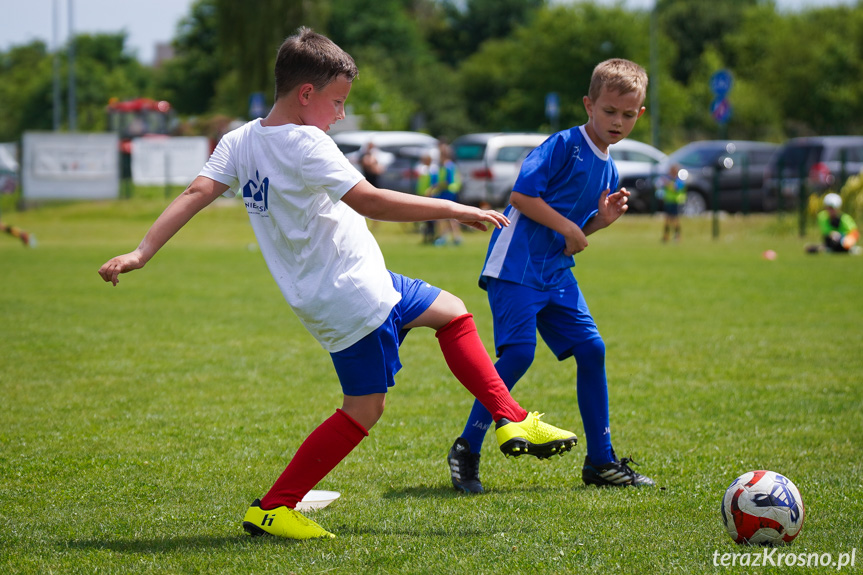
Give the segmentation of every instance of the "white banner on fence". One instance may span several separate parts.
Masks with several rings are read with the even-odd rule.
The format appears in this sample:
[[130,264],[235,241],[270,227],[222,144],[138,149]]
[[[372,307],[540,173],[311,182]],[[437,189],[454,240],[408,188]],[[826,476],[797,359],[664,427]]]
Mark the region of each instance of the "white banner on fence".
[[134,185],[163,185],[168,184],[186,186],[196,177],[210,156],[209,141],[206,137],[167,137],[161,138],[145,137],[133,139],[131,161],[132,177]]
[[113,199],[119,197],[119,143],[117,134],[101,133],[93,134],[69,133],[26,132],[23,137],[23,160],[20,165],[23,198],[27,200],[56,199]]

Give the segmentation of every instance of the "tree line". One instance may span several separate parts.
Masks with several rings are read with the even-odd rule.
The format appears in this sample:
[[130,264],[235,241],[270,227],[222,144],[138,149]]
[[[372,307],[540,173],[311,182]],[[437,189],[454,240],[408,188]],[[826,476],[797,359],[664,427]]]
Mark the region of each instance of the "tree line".
[[[467,132],[509,130],[547,131],[587,121],[582,102],[594,64],[611,57],[629,58],[646,67],[652,85],[646,113],[631,136],[669,151],[688,141],[719,137],[775,141],[805,134],[863,134],[863,0],[856,4],[781,11],[772,0],[656,0],[654,10],[628,8],[624,3],[602,5],[589,1],[531,0],[252,0],[197,0],[177,26],[172,45],[176,56],[154,67],[142,65],[127,48],[125,33],[74,36],[77,128],[82,131],[107,130],[106,106],[110,98],[148,97],[168,100],[181,116],[184,132],[207,134],[230,119],[247,117],[250,93],[263,92],[272,104],[272,72],[279,43],[302,24],[327,35],[354,56],[360,69],[348,105],[368,129],[415,129],[450,138]],[[54,64],[59,64],[61,102],[66,103],[68,65],[66,48],[52,54],[43,42],[37,41],[0,52],[0,141],[16,141],[25,130],[53,130]],[[720,69],[730,72],[734,82],[727,98],[732,108],[726,124],[719,125],[711,112],[711,76]],[[545,99],[550,92],[558,95],[559,119],[546,116]]]

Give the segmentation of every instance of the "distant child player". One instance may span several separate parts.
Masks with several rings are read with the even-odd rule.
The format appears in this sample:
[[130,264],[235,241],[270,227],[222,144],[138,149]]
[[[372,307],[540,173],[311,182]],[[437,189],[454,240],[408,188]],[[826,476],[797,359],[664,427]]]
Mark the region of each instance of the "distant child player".
[[[439,147],[438,177],[433,178],[435,189],[434,196],[440,198],[458,202],[461,185],[459,170],[453,158],[452,149],[445,141],[441,141]],[[458,246],[462,243],[460,225],[454,220],[439,222],[440,233],[433,243],[437,246],[443,246],[447,244],[447,235],[451,238],[453,245]]]
[[[537,331],[560,361],[573,356],[577,364],[577,396],[587,441],[587,451],[582,472],[583,482],[602,486],[653,485],[654,481],[630,469],[631,458],[617,459],[611,441],[604,344],[572,272],[573,256],[588,247],[587,236],[615,222],[627,209],[628,191],[618,190],[619,176],[607,147],[626,138],[645,109],[643,105],[648,81],[644,69],[628,60],[614,59],[600,63],[593,72],[588,95],[583,100],[589,120],[586,124],[553,134],[525,159],[505,213],[512,224],[493,233],[479,284],[487,291],[493,318],[497,360],[495,367],[510,389],[525,373],[535,357]],[[483,406],[476,402],[461,436],[455,441],[448,456],[454,488],[469,493],[483,493],[479,472],[480,448],[492,418]]]
[[29,233],[21,229],[16,226],[3,223],[2,219],[2,215],[0,215],[0,231],[20,240],[25,247],[35,247],[36,245],[35,237]]
[[249,507],[242,526],[252,535],[270,534],[295,539],[335,536],[294,510],[298,502],[359,444],[382,415],[387,392],[400,368],[399,345],[410,329],[421,326],[434,328],[446,361],[456,378],[494,414],[500,448],[505,454],[544,457],[571,449],[576,441],[574,434],[541,422],[539,413],[528,413],[510,396],[477,334],[473,320],[460,299],[421,280],[410,279],[388,271],[381,252],[364,218],[411,222],[450,218],[479,229],[509,224],[502,214],[373,187],[349,162],[325,132],[344,115],[344,105],[358,71],[352,58],[327,38],[302,27],[279,48],[275,69],[276,101],[267,118],[252,121],[225,135],[196,179],[158,218],[135,251],[111,259],[98,270],[103,280],[117,284],[119,274],[142,268],[177,231],[202,209],[228,191],[241,191],[262,255],[288,303],[311,334],[330,353],[344,393],[343,406],[311,433],[267,494]]
[[860,235],[857,225],[852,216],[842,211],[842,197],[838,194],[832,192],[825,195],[823,201],[824,209],[817,214],[816,220],[823,242],[821,246],[815,245],[807,246],[807,252],[812,253],[826,252],[831,253],[848,253],[856,255],[861,254],[861,248],[857,245]]
[[685,202],[686,196],[686,191],[685,180],[681,176],[681,167],[677,164],[672,164],[669,168],[669,173],[660,179],[659,194],[663,202],[663,210],[665,214],[664,226],[662,239],[663,243],[668,242],[673,229],[673,237],[675,241],[679,241],[681,234],[680,220],[679,216]]

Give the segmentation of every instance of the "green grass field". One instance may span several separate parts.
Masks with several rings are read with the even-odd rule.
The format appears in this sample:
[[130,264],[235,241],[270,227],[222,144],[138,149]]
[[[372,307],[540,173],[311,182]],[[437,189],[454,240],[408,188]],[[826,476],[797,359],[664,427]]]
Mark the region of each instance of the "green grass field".
[[[628,215],[612,228],[591,237],[589,250],[578,256],[576,272],[607,345],[613,438],[619,456],[631,455],[662,488],[606,490],[584,487],[579,476],[585,447],[551,461],[503,458],[490,437],[483,450],[484,496],[462,497],[451,488],[445,457],[469,410],[471,397],[449,374],[431,330],[413,332],[402,347],[403,372],[372,435],[317,487],[342,492],[337,503],[309,515],[339,536],[335,540],[301,542],[247,537],[240,526],[248,504],[267,490],[306,435],[340,405],[340,390],[328,356],[294,319],[257,252],[244,210],[234,201],[215,205],[198,216],[143,270],[124,276],[116,289],[102,282],[95,272],[108,257],[133,249],[166,201],[132,200],[124,202],[67,204],[18,213],[4,210],[4,219],[37,234],[39,248],[27,250],[9,236],[0,236],[2,344],[0,379],[0,573],[599,573],[836,572],[836,567],[724,567],[713,564],[718,554],[763,551],[734,545],[721,523],[718,503],[735,476],[756,468],[787,474],[801,490],[808,514],[802,534],[781,553],[856,554],[855,572],[863,562],[863,426],[861,422],[863,358],[863,257],[805,256],[794,215],[722,219],[720,238],[712,239],[710,219],[684,220],[684,241],[662,246],[660,218]],[[476,285],[488,235],[470,232],[461,248],[426,248],[406,226],[382,223],[375,229],[390,268],[434,283],[464,298],[490,351],[493,341],[487,301]],[[546,420],[583,434],[575,394],[575,363],[557,361],[542,347],[532,368],[513,393],[526,408],[546,412]],[[767,248],[779,253],[775,262],[761,258]]]

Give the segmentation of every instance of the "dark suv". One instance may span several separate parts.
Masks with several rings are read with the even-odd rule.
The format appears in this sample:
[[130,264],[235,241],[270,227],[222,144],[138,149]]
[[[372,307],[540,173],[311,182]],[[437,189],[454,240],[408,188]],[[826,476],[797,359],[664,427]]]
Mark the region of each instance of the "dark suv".
[[763,182],[764,170],[778,148],[776,144],[753,141],[729,140],[710,140],[690,143],[669,155],[668,160],[659,167],[659,174],[667,173],[669,165],[677,164],[687,172],[686,186],[687,194],[684,210],[685,215],[696,215],[713,208],[714,185],[717,189],[717,209],[730,212],[764,211],[770,207],[764,200]]
[[780,147],[779,151],[770,163],[765,174],[765,185],[768,201],[781,210],[797,206],[800,195],[820,194],[830,189],[838,191],[849,177],[858,173],[863,169],[863,136],[824,136],[791,139]]

